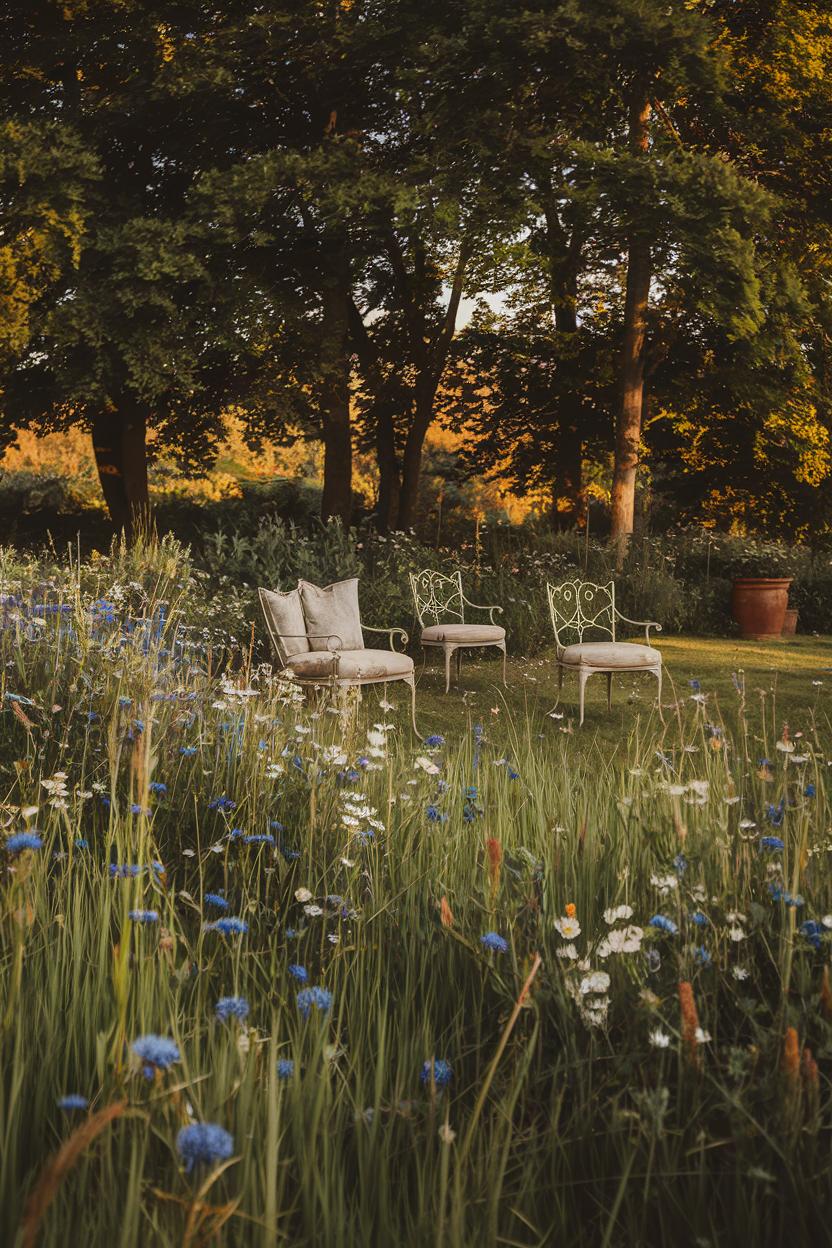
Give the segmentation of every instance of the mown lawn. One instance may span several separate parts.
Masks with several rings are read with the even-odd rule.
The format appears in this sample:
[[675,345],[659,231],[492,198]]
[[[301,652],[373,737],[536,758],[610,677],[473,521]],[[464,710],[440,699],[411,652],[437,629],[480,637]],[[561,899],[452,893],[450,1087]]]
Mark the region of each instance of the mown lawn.
[[[577,679],[567,675],[556,713],[560,718],[548,717],[558,696],[553,647],[531,658],[509,657],[507,689],[502,686],[500,661],[464,656],[460,685],[452,681],[450,694],[444,694],[444,672],[435,655],[430,656],[417,686],[417,721],[421,732],[456,733],[474,723],[491,724],[492,734],[499,737],[498,725],[508,712],[526,710],[539,722],[538,732],[572,734],[576,748],[589,749],[603,743],[614,745],[626,739],[638,720],[656,719],[656,682],[652,676],[631,675],[615,679],[612,713],[606,711],[606,683],[603,675],[592,678],[587,685],[584,727],[579,729]],[[832,636],[802,637],[772,643],[744,642],[736,639],[671,636],[655,638],[666,668],[661,702],[666,720],[676,705],[698,692],[689,682],[698,680],[708,707],[729,725],[735,725],[740,699],[735,680],[745,689],[746,703],[755,724],[763,723],[757,709],[764,708],[766,732],[759,735],[759,746],[771,749],[786,723],[799,731],[811,717],[826,722],[832,685]],[[397,703],[400,695],[396,686],[388,688],[388,698]],[[417,653],[417,672],[422,661]]]

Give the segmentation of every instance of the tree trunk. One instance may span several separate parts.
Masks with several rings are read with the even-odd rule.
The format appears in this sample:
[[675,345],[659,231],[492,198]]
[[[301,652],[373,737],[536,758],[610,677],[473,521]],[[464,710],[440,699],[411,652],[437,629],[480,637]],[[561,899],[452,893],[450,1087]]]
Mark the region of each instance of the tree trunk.
[[349,307],[350,297],[348,264],[343,246],[336,246],[329,254],[326,269],[327,279],[322,291],[323,303],[321,351],[320,357],[322,378],[320,388],[324,451],[324,477],[322,501],[322,519],[339,518],[345,526],[349,526],[352,514],[352,449],[350,407]]
[[395,430],[392,412],[388,410],[380,410],[377,415],[376,430],[376,455],[379,474],[379,487],[376,511],[376,526],[379,532],[387,533],[394,527],[398,510],[400,491],[400,476],[395,444]]
[[148,524],[150,517],[146,447],[147,415],[144,405],[126,395],[118,406],[100,413],[94,418],[92,432],[94,453],[104,498],[112,521],[117,531],[123,531],[128,542],[132,542],[139,528]]
[[[648,238],[634,230],[629,240],[624,319],[624,337],[621,361],[620,403],[617,418],[611,514],[611,536],[619,545],[619,561],[623,558],[634,523],[635,489],[641,432],[644,389],[646,325],[651,274],[651,250]],[[629,139],[631,151],[636,154],[646,154],[648,146],[650,103],[641,93],[635,98],[631,109]]]
[[583,515],[583,493],[582,486],[583,422],[582,403],[574,356],[577,345],[578,324],[577,317],[577,286],[580,246],[578,237],[574,235],[565,257],[558,263],[553,264],[551,278],[552,299],[556,328],[561,345],[563,368],[568,381],[559,401],[557,458],[553,468],[553,499],[552,524],[561,531],[574,527]]
[[425,438],[432,419],[436,386],[431,379],[418,379],[417,384],[413,420],[409,428],[404,448],[397,525],[398,530],[408,530],[414,526],[418,499],[422,454]]
[[558,447],[557,460],[554,466],[552,524],[555,529],[563,531],[573,528],[581,521],[584,509],[582,472],[583,440],[580,428],[580,401],[578,396],[569,394],[562,399],[558,419]]

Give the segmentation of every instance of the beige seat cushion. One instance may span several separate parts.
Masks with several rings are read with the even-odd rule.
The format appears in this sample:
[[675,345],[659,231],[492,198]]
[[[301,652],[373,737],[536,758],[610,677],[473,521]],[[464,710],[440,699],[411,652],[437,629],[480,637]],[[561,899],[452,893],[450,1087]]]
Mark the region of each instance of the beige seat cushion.
[[429,626],[423,629],[421,636],[422,642],[444,642],[475,645],[482,644],[492,644],[504,641],[506,634],[504,628],[492,625],[460,624],[438,624]]
[[298,584],[306,625],[306,630],[312,650],[322,650],[327,648],[326,638],[332,634],[340,638],[342,650],[358,650],[364,646],[358,599],[358,578],[351,578],[322,587],[301,579]]
[[295,654],[309,652],[310,646],[306,634],[306,625],[299,590],[295,588],[287,593],[260,588],[258,592],[270,633],[277,634],[275,641],[281,659],[285,662]]
[[397,679],[413,674],[414,666],[413,661],[409,656],[391,651],[361,648],[334,652],[323,650],[313,650],[306,654],[294,656],[288,665],[297,677],[305,680],[330,679],[333,674],[333,658],[338,657],[337,676],[339,680],[380,679]]
[[565,647],[560,656],[562,664],[609,669],[636,667],[651,667],[661,663],[661,653],[649,645],[633,643],[604,641],[576,644]]

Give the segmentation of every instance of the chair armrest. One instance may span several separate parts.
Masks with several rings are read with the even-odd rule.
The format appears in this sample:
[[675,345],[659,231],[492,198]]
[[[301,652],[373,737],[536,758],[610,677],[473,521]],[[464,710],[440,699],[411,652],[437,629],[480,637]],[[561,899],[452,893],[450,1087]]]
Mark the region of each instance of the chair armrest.
[[[318,640],[325,640],[327,649],[331,651],[336,651],[344,649],[343,642],[341,638],[336,634],[288,634],[274,633],[273,635],[282,640],[296,640],[305,639],[309,641]],[[338,643],[334,645],[329,644],[333,642]]]
[[380,628],[369,626],[362,624],[363,631],[388,635],[390,647],[391,650],[395,652],[394,635],[399,635],[402,640],[402,646],[406,646],[409,640],[407,632],[400,628]]
[[461,594],[461,599],[464,604],[474,609],[485,611],[489,613],[491,625],[494,625],[494,612],[503,613],[503,608],[498,605],[487,605],[477,604],[467,599],[464,594]]
[[653,621],[645,621],[633,620],[625,616],[616,609],[615,613],[617,620],[630,624],[636,627],[643,627],[645,630],[645,641],[649,643],[649,639],[650,628],[654,629],[658,632],[662,631],[662,627],[660,623]]

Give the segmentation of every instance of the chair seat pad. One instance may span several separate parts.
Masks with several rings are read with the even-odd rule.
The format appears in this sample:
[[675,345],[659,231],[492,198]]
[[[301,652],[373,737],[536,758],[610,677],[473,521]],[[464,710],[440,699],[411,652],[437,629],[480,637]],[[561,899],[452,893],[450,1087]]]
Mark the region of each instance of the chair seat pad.
[[398,679],[412,675],[414,670],[413,660],[407,655],[387,650],[367,649],[356,649],[333,652],[316,650],[293,656],[287,666],[299,679],[308,680],[315,679],[326,680],[332,678],[334,653],[338,654],[337,676],[338,680],[359,680]]
[[423,629],[421,636],[422,643],[441,643],[446,642],[461,645],[472,645],[495,644],[504,641],[506,634],[504,628],[499,626],[460,623],[458,624],[438,624],[429,626]]
[[589,667],[613,670],[619,668],[652,667],[661,664],[661,653],[653,647],[644,644],[605,641],[576,644],[565,647],[560,655],[560,662],[565,665]]

